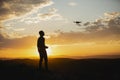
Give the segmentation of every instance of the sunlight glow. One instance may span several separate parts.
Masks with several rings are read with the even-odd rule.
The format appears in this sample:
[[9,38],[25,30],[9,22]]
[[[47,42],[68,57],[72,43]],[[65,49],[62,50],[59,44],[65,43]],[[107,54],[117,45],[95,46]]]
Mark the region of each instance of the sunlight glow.
[[52,55],[52,50],[53,49],[49,48],[47,50],[46,48],[48,56]]

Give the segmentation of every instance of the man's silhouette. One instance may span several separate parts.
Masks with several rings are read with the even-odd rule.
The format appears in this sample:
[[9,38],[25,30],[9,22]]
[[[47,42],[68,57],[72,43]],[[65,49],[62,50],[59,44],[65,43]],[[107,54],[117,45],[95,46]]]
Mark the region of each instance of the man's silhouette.
[[39,70],[41,70],[43,60],[44,58],[45,64],[45,69],[48,70],[48,61],[46,49],[47,48],[49,47],[45,46],[45,40],[44,35],[45,35],[43,31],[39,31],[39,33],[40,37],[38,38],[37,45],[40,58],[39,63]]

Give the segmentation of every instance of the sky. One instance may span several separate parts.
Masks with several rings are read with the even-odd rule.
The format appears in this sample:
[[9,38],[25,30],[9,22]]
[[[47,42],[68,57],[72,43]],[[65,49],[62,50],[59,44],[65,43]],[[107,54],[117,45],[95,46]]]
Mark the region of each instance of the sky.
[[[35,57],[37,58],[39,57],[36,44],[37,44],[37,39],[39,36],[38,32],[42,29],[45,33],[46,45],[50,46],[47,50],[49,57],[53,57],[82,58],[86,58],[92,56],[112,57],[117,56],[117,58],[120,54],[120,0],[0,0],[0,58],[31,58]],[[81,23],[77,24],[76,25],[75,21],[79,21]]]

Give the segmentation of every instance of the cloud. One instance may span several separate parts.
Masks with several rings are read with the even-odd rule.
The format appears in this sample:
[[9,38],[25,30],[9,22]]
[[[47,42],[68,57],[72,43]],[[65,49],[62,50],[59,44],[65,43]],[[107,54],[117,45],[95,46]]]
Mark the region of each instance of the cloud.
[[87,22],[82,25],[87,26],[90,24],[90,23],[91,22]]
[[[11,35],[13,39],[14,36],[14,39],[16,34],[16,38],[17,38],[19,34],[17,34],[19,30],[20,31],[24,30],[26,29],[22,27],[20,28],[14,28],[14,25],[17,25],[21,23],[23,24],[20,20],[25,17],[26,19],[26,15],[28,15],[32,13],[37,11],[37,10],[46,6],[49,6],[54,3],[50,0],[0,0],[0,32],[7,34],[10,38]],[[30,22],[30,20],[28,21],[27,19],[26,23],[32,23],[31,22],[33,21],[35,23],[39,22],[38,21],[38,18],[37,21],[35,17],[34,19],[32,18],[32,21]],[[0,35],[4,35],[2,34],[0,33]],[[11,23],[9,22],[12,21]]]
[[53,3],[51,0],[0,0],[0,21],[3,20],[13,17],[18,16],[20,16],[30,12],[33,10],[34,10],[39,7],[40,8],[50,5]]
[[[44,12],[39,12],[39,9],[38,12],[34,13],[31,15],[25,16],[20,18],[16,20],[16,24],[17,22],[20,23],[20,21],[23,25],[23,23],[27,24],[31,24],[34,23],[34,24],[42,22],[40,21],[49,20],[63,20],[63,17],[58,13],[56,12],[59,11],[55,8],[50,8],[49,10],[43,13]],[[8,24],[7,22],[6,24]],[[14,20],[15,20],[15,19],[14,18]],[[8,20],[7,19],[7,21],[8,21]],[[10,25],[10,22],[9,23]],[[13,23],[13,22],[12,21],[12,23]]]
[[0,29],[4,27],[0,26]]
[[104,13],[104,16],[107,18],[111,19],[116,17],[120,15],[120,13],[118,12],[112,12],[110,13]]
[[75,2],[69,2],[68,5],[71,6],[77,6],[77,3]]
[[107,31],[108,32],[104,31],[100,31],[100,32],[89,33],[75,32],[64,32],[60,33],[56,36],[52,35],[54,36],[50,36],[49,40],[48,38],[47,41],[49,44],[74,44],[82,43],[86,42],[84,43],[88,42],[103,43],[107,43],[112,41],[115,42],[120,42],[120,34],[112,34],[111,32]]
[[111,33],[114,32],[113,34],[116,33],[120,33],[120,29],[119,31],[120,27],[120,13],[118,12],[114,12],[110,13],[105,13],[103,18],[97,19],[96,21],[92,22],[90,22],[84,23],[84,26],[86,26],[86,31],[91,32],[96,32],[101,30],[104,31],[104,30],[107,31],[111,31]]
[[30,48],[36,45],[36,37],[34,36],[29,36],[18,38],[11,39],[6,36],[3,36],[7,34],[3,33],[5,34],[1,33],[0,36],[0,49],[7,49],[5,48],[14,49],[23,49]]
[[24,28],[20,28],[16,29],[12,29],[15,31],[24,31],[26,29]]
[[61,18],[62,20],[62,16],[56,12],[58,11],[58,10],[54,8],[53,8],[49,9],[50,10],[46,13],[40,13],[39,16],[40,20],[50,20],[51,18],[55,18],[55,17],[60,19]]
[[52,43],[59,44],[69,44],[74,43],[89,42],[103,43],[107,43],[111,41],[116,42],[118,42],[119,44],[120,40],[120,14],[116,12],[112,12],[114,13],[107,13],[106,12],[107,16],[105,15],[103,18],[99,19],[95,20],[97,21],[91,22],[87,22],[83,24],[85,26],[84,30],[85,28],[84,32],[72,32],[74,31],[68,32],[61,32],[63,31],[58,32],[58,35],[56,36],[51,36],[50,42]]
[[[7,24],[1,25],[4,23],[2,22],[8,21],[9,23],[9,19],[11,20],[15,20],[17,24],[16,17],[22,17],[17,19],[20,20],[18,21],[22,20],[23,16],[26,18],[28,16],[24,16],[27,14],[31,14],[32,12],[36,12],[37,10],[46,6],[48,6],[54,3],[50,0],[0,0],[0,49],[5,48],[10,48],[14,49],[19,48],[29,48],[36,45],[36,37],[34,36],[22,36],[16,32],[21,31],[25,29],[26,28],[20,27],[22,28],[16,28],[18,27],[15,28],[13,27],[14,23],[10,24],[7,25]],[[53,8],[48,11],[50,12],[45,13],[41,13],[40,18],[43,19],[50,19],[54,17],[61,17],[57,12],[56,14],[57,10],[58,9]],[[32,17],[28,18],[24,20],[23,21],[27,20],[26,21],[26,23],[31,23],[31,19],[35,23],[39,22],[38,18],[34,17],[35,18]],[[5,27],[5,25],[9,26],[7,27]]]
[[[6,33],[11,32],[7,30],[9,29],[7,29],[9,25],[9,28],[12,27],[17,24],[18,21],[20,25],[20,19],[24,18],[25,17],[26,19],[26,16],[37,11],[39,11],[37,10],[46,6],[48,6],[54,3],[50,0],[0,0],[0,31],[4,29],[4,32],[8,32]],[[37,21],[34,17],[34,20],[33,18],[31,22],[30,20],[28,21],[27,19],[26,23],[31,23],[33,21],[35,23],[39,22],[38,18]],[[16,31],[18,31],[18,29],[10,28],[14,30],[10,30],[13,31],[14,31],[13,33]],[[10,19],[11,21],[13,20],[12,24],[9,24]],[[24,29],[19,29],[19,31],[22,30]],[[4,23],[6,22],[8,21],[8,23]],[[6,26],[7,24],[7,28]]]
[[22,23],[30,24],[33,23],[39,23],[40,21],[39,17],[38,16],[34,17],[28,16],[30,17],[25,17],[20,19],[19,21]]
[[[75,44],[87,42],[93,42],[103,44],[101,43],[108,44],[106,43],[110,44],[113,43],[120,44],[120,18],[118,14],[119,13],[113,14],[112,15],[114,15],[114,17],[111,17],[105,16],[102,18],[95,20],[97,21],[92,22],[88,22],[84,23],[85,28],[84,32],[79,32],[81,31],[76,32],[74,31],[68,32],[64,32],[60,30],[59,30],[55,32],[58,35],[49,35],[51,36],[47,39],[46,40],[48,44],[61,44],[59,45],[66,44]],[[25,48],[33,46],[37,45],[36,44],[36,42],[37,38],[33,36],[34,37],[30,36],[14,38],[9,38],[9,35],[4,33],[0,33],[0,48]],[[107,13],[108,16],[109,13]],[[110,14],[111,16],[111,12]]]
[[4,28],[3,27],[0,23],[0,30]]

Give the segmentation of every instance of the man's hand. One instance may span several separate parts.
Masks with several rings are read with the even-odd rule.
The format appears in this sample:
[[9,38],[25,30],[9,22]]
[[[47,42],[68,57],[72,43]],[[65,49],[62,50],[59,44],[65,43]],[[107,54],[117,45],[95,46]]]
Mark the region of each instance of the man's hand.
[[45,46],[46,50],[48,47],[49,46]]

